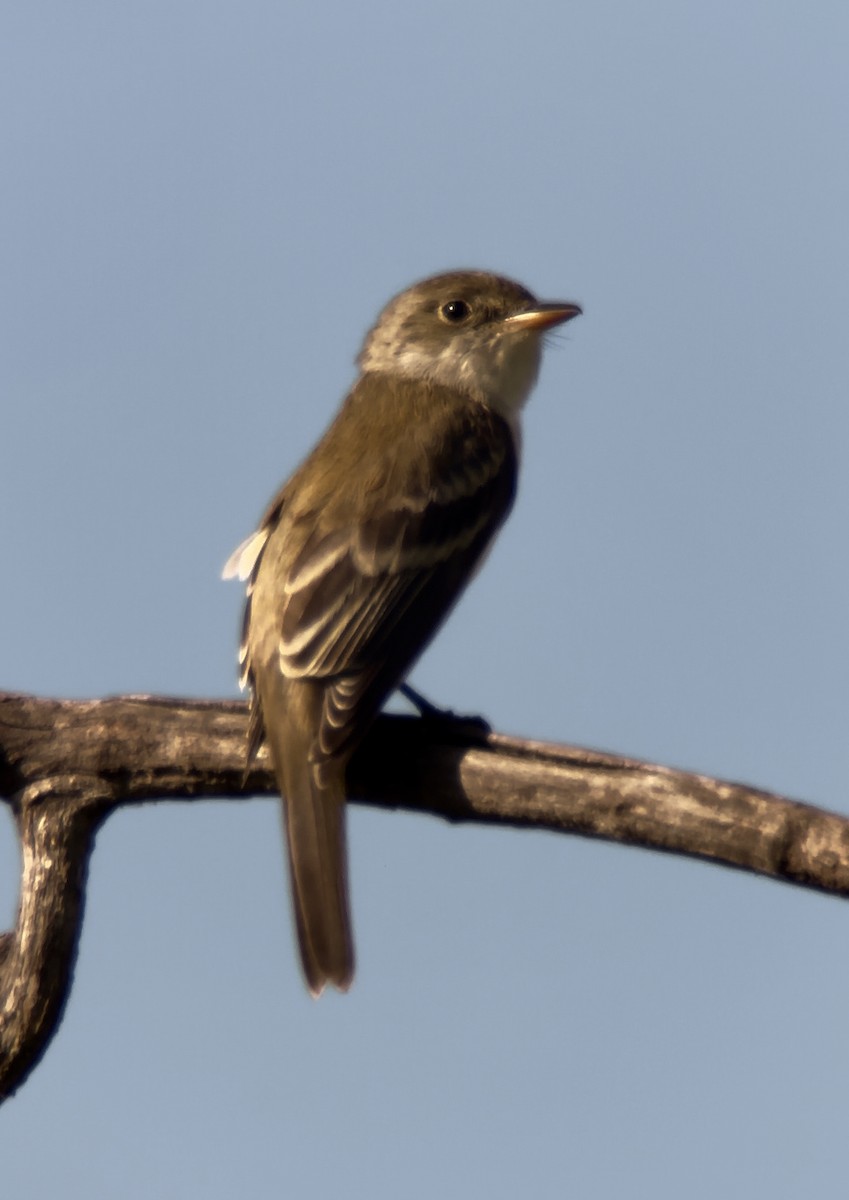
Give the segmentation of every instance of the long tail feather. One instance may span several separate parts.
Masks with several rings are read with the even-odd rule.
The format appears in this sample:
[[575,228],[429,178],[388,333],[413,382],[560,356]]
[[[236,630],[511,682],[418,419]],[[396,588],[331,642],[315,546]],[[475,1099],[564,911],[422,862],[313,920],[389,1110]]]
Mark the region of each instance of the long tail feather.
[[344,991],[351,985],[354,971],[354,955],[348,895],[345,789],[345,764],[333,761],[316,765],[311,759],[316,726],[313,708],[319,698],[315,685],[288,681],[274,698],[262,697],[265,729],[283,799],[283,805],[293,907],[303,969],[311,993],[318,997],[328,983]]

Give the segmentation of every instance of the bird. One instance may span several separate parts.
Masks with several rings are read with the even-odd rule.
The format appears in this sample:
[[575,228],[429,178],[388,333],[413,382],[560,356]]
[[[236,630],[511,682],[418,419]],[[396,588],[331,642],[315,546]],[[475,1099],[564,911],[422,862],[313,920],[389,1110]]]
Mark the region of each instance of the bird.
[[313,997],[330,985],[346,992],[354,976],[354,946],[349,902],[346,833],[346,769],[389,694],[400,685],[473,576],[513,505],[521,446],[520,413],[537,379],[546,332],[582,314],[576,302],[539,300],[521,284],[488,271],[454,270],[431,276],[402,291],[386,304],[364,341],[358,359],[359,374],[327,431],[270,503],[258,527],[233,553],[223,573],[247,583],[240,654],[241,684],[251,692],[247,765],[266,742],[282,799],[295,927],[306,984]]

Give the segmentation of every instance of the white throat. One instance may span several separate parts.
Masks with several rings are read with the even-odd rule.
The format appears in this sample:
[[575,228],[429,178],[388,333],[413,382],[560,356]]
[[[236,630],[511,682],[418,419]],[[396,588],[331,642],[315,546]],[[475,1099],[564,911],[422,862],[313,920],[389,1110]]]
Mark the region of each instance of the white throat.
[[431,348],[426,351],[414,344],[407,345],[393,360],[392,369],[415,378],[427,378],[445,386],[457,388],[475,395],[504,418],[517,430],[520,414],[536,382],[540,366],[542,346],[540,335],[528,333],[521,335],[501,335],[482,344],[476,339],[463,339],[447,345],[436,355]]

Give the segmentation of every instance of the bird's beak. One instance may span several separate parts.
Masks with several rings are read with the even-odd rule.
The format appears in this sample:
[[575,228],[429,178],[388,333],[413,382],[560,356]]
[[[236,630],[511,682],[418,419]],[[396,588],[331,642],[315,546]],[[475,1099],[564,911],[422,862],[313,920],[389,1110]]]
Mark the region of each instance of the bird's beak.
[[502,324],[508,329],[518,331],[542,331],[566,322],[582,314],[582,309],[576,304],[568,302],[550,302],[537,304],[532,308],[505,318]]

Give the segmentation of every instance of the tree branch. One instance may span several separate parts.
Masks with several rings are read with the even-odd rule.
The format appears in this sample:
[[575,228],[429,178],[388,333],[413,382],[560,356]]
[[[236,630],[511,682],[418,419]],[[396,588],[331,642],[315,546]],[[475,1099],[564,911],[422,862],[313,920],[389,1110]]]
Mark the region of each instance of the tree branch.
[[[16,929],[0,936],[0,1099],[12,1093],[35,1067],[58,1025],[70,987],[83,913],[86,873],[96,831],[114,807],[154,800],[228,798],[277,793],[273,778],[263,758],[243,777],[248,707],[243,703],[136,697],[67,702],[0,693],[0,795],[10,804],[21,842],[23,869]],[[550,829],[702,858],[826,892],[849,896],[849,819],[755,789],[603,753],[477,732],[469,726],[383,715],[350,767],[352,800],[434,814],[452,821],[473,821]]]

